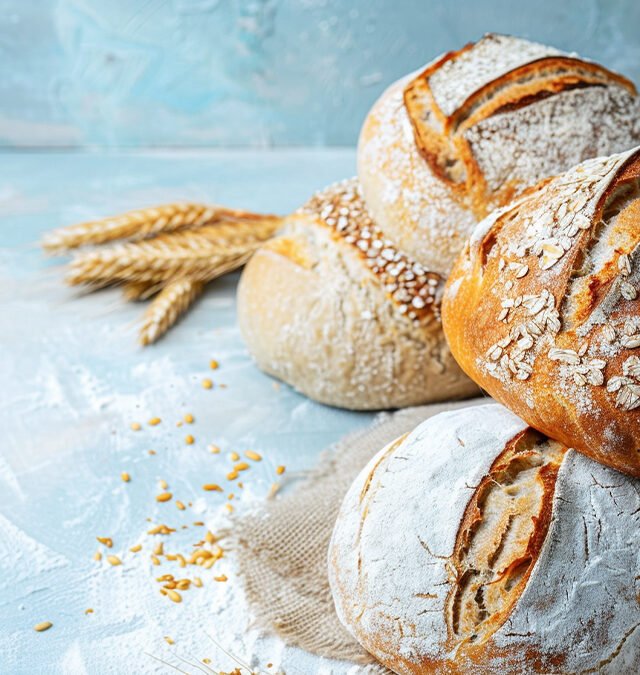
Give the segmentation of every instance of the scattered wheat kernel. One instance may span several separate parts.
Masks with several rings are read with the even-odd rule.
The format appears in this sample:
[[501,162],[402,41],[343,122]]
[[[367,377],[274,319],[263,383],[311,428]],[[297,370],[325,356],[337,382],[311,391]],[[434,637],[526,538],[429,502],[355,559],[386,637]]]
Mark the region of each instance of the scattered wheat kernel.
[[232,452],[230,455],[230,459],[233,461],[238,461],[240,458],[239,454],[236,452]]
[[225,574],[215,577],[214,578],[215,581],[220,582],[225,582],[229,579],[228,578]]
[[244,462],[240,462],[234,465],[234,470],[237,471],[244,471],[249,469],[250,467],[248,463]]
[[233,500],[234,498],[234,493],[230,493],[227,495],[227,499],[229,500]]
[[85,611],[85,615],[88,615],[94,613],[94,612],[93,608],[87,608]]
[[96,537],[97,541],[102,544],[104,545],[108,548],[112,548],[113,544],[112,539],[108,537]]
[[164,551],[163,545],[164,546],[163,542],[162,541],[157,543],[153,550],[153,554],[157,556],[163,555]]
[[169,636],[164,636],[164,640],[170,645],[176,644],[175,643],[175,641]]
[[148,450],[148,454],[151,455],[156,455],[156,451],[154,450]]
[[202,387],[205,389],[212,389],[213,385],[212,379],[206,378],[202,380]]
[[161,502],[166,502],[171,500],[173,496],[171,492],[166,492],[160,494],[156,496],[156,501]]
[[177,591],[173,590],[168,590],[167,589],[166,594],[169,598],[171,600],[176,603],[180,603],[182,600],[182,596]]
[[177,555],[175,554],[167,554],[165,557],[170,561],[174,561],[177,559]]
[[122,564],[122,563],[119,557],[114,555],[110,555],[108,556],[107,557],[107,561],[113,566],[117,566]]
[[207,559],[202,563],[202,566],[206,569],[210,569],[216,561],[216,557],[212,557]]
[[178,560],[180,565],[180,567],[186,567],[187,563],[186,560],[182,554],[176,554],[176,560]]
[[168,582],[164,584],[163,588],[170,590],[174,589],[177,587],[177,583],[174,581],[168,581]]
[[242,489],[244,486],[243,482],[238,482],[237,485],[238,488]]
[[132,422],[130,426],[131,430],[136,431],[142,430],[141,429],[141,424],[137,422]]
[[267,663],[267,668],[272,668],[273,666],[273,664],[271,663]]
[[229,503],[227,503],[226,502],[225,507],[229,513],[232,513],[234,511],[234,507]]
[[102,559],[102,554],[100,551],[96,551],[96,553],[94,553],[93,559],[97,561],[103,560]]
[[151,426],[155,426],[161,423],[161,418],[157,417],[152,417],[148,422],[149,425]]
[[129,552],[135,553],[139,552],[142,548],[142,544],[138,544],[133,546],[129,549],[131,551]]
[[285,466],[281,465],[280,465],[276,468],[276,472],[279,476],[280,475],[284,474],[285,470]]
[[262,457],[259,453],[249,450],[244,453],[247,458],[254,461],[261,461]]
[[206,657],[202,659],[202,662],[207,665],[211,663],[211,659]]
[[179,500],[176,500],[175,505],[176,503],[176,507],[180,510],[185,510],[186,507],[185,507],[184,503]]
[[178,581],[176,585],[177,589],[182,591],[187,590],[189,589],[191,582],[189,579],[183,579],[179,581]]
[[48,621],[44,621],[39,623],[34,626],[34,630],[38,632],[43,632],[51,628],[53,625],[52,623]]
[[218,369],[219,365],[218,361],[216,360],[211,360],[209,365],[212,370],[214,370]]
[[216,538],[210,530],[208,530],[205,536],[205,541],[208,543],[212,544],[216,542]]
[[203,489],[206,491],[216,491],[221,492],[223,491],[222,487],[217,484],[213,483],[203,484]]
[[200,521],[194,521],[193,524],[195,526],[204,526],[204,522]]
[[188,413],[183,416],[184,423],[185,422],[191,425],[194,421],[194,416],[190,413]]
[[176,421],[176,427],[182,427],[183,423],[182,421],[178,421],[177,423]]
[[194,437],[190,434],[185,437],[185,443],[188,445],[192,445],[195,441]]
[[279,491],[281,487],[279,483],[273,483],[270,488],[269,492],[268,497],[273,497]]
[[219,454],[220,452],[220,448],[217,446],[212,444],[208,446],[208,450],[213,454]]
[[127,472],[122,472],[121,475],[121,480],[124,482],[130,482],[131,478],[130,479],[130,474]]
[[161,562],[158,557],[154,556],[156,555],[151,555],[150,558],[153,565],[159,566],[161,563]]
[[238,478],[238,472],[234,470],[227,474],[227,479],[230,480],[234,480]]
[[193,582],[194,586],[198,587],[202,587],[203,585],[203,583],[200,577],[194,577]]
[[166,490],[168,487],[168,483],[164,480],[160,480],[159,483],[160,488],[164,490]]

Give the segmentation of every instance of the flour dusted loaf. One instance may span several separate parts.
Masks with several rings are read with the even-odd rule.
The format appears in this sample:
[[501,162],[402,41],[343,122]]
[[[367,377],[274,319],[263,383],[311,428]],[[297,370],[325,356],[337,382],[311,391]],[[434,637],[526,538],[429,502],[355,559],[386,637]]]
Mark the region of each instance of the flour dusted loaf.
[[451,349],[463,369],[494,397],[534,427],[602,463],[640,477],[640,149],[609,157],[590,160],[542,185],[479,224],[453,270],[443,301],[444,327]]
[[622,151],[640,143],[640,105],[632,82],[598,65],[540,44],[504,35],[487,35],[476,43],[437,58],[418,74],[413,74],[391,86],[374,106],[363,125],[358,150],[358,173],[369,212],[386,236],[428,269],[446,275],[473,225],[497,206],[505,204],[524,189],[587,158]]
[[391,408],[472,395],[477,389],[457,366],[444,340],[439,311],[443,280],[400,252],[383,238],[364,208],[356,179],[336,184],[312,197],[300,210],[287,219],[283,233],[258,250],[244,270],[238,290],[239,323],[245,342],[260,367],[322,403],[353,409]]
[[444,413],[431,418],[378,453],[350,487],[337,519],[329,551],[329,576],[338,617],[363,646],[396,674],[452,673],[464,675],[597,672],[612,675],[637,674],[640,661],[640,583],[637,578],[640,552],[640,483],[541,435],[500,405],[488,405]]

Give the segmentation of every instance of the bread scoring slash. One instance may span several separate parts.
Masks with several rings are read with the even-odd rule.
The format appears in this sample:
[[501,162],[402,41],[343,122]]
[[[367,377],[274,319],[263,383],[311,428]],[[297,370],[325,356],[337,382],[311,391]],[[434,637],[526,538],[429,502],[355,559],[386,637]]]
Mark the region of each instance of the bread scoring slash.
[[430,269],[446,275],[474,224],[495,208],[505,204],[541,179],[563,171],[588,158],[629,149],[640,142],[640,106],[634,85],[625,78],[591,62],[544,45],[509,36],[489,34],[477,42],[438,57],[421,72],[408,76],[391,86],[376,103],[364,123],[358,147],[358,171],[367,207],[385,235]]
[[637,481],[601,465],[528,427],[524,422],[498,404],[447,412],[432,418],[381,451],[360,474],[346,496],[338,516],[329,551],[329,576],[337,612],[344,625],[369,652],[398,674],[453,673],[458,675],[599,672],[615,675],[636,674],[640,647],[640,607],[636,575],[640,529],[640,494]]
[[454,355],[467,374],[497,399],[539,430],[609,466],[640,477],[640,148],[621,154],[589,160],[551,180],[547,180],[479,224],[453,270],[443,297],[443,327]]

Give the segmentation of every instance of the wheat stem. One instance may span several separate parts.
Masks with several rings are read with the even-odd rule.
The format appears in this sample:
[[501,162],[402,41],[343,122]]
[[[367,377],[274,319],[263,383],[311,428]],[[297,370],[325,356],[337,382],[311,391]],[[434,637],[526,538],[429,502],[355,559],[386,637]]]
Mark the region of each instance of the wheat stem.
[[243,222],[223,222],[185,231],[162,235],[136,243],[117,244],[107,248],[76,255],[70,266],[66,281],[72,285],[113,281],[128,281],[145,282],[164,281],[184,275],[204,282],[220,275],[219,268],[234,269],[242,265],[262,242],[273,236],[282,223],[280,218],[266,216],[250,224]]
[[90,221],[54,230],[46,234],[42,241],[42,247],[50,253],[59,254],[81,246],[102,244],[120,239],[140,240],[157,234],[174,232],[185,229],[199,227],[222,220],[236,220],[250,223],[262,220],[265,216],[248,211],[232,209],[215,205],[211,206],[192,203],[176,203],[131,211],[116,217]]
[[169,282],[152,302],[143,317],[143,322],[139,334],[139,340],[142,345],[148,345],[158,340],[178,319],[191,305],[202,291],[205,283],[187,278],[181,278]]

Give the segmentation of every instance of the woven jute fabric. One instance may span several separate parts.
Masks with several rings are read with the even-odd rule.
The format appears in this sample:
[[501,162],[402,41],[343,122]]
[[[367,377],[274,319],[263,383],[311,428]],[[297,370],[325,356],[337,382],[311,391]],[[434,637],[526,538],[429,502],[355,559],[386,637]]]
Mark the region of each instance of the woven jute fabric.
[[230,544],[236,555],[239,572],[249,605],[259,626],[280,636],[285,642],[321,656],[372,665],[365,670],[371,673],[386,673],[390,672],[373,664],[373,660],[351,636],[338,620],[331,596],[327,573],[327,554],[329,542],[340,505],[350,485],[367,463],[380,449],[424,420],[443,411],[485,403],[487,398],[468,401],[421,406],[380,415],[370,428],[350,434],[322,453],[316,466],[280,496],[237,520],[230,534]]

